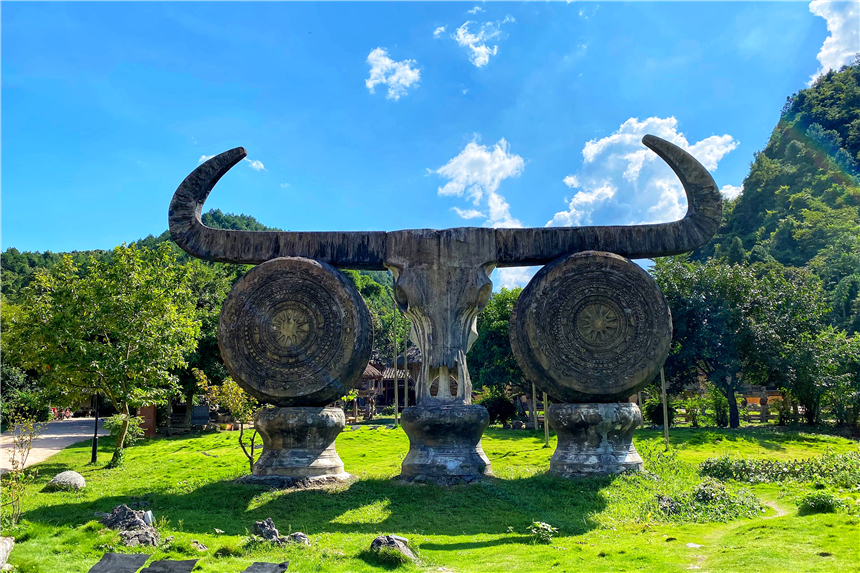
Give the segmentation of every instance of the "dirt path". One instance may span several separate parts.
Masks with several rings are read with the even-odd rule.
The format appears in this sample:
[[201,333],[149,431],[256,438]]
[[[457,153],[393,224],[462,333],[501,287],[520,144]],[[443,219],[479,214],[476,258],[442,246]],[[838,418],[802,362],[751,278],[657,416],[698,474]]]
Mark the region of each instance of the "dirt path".
[[[39,437],[35,439],[25,467],[41,462],[69,446],[91,438],[94,430],[94,418],[76,418],[68,420],[54,421],[47,423],[46,427]],[[8,431],[0,435],[0,473],[7,473],[10,468],[9,454],[12,448],[12,433]],[[99,436],[107,435],[108,433],[102,426],[103,419],[99,419]]]

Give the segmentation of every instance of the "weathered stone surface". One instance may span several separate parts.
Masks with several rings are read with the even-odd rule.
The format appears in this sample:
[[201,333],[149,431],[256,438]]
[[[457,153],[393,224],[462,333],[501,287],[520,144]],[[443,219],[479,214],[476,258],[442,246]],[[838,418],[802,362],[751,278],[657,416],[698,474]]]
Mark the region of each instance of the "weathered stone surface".
[[410,560],[414,560],[415,556],[411,549],[408,546],[408,541],[404,541],[404,538],[389,535],[387,536],[380,536],[374,539],[370,546],[371,551],[379,552],[383,549],[392,549],[397,551]]
[[198,560],[193,560],[171,561],[169,560],[157,561],[151,564],[139,573],[190,573],[193,569]]
[[642,420],[638,405],[626,402],[610,404],[601,403],[581,404],[551,404],[546,414],[550,425],[558,434],[558,445],[550,461],[550,473],[563,477],[581,477],[594,475],[618,473],[628,470],[643,470],[643,462],[632,442],[632,433]]
[[263,452],[254,466],[254,476],[278,476],[298,480],[323,476],[328,476],[338,479],[347,479],[351,476],[344,471],[344,466],[335,449],[335,439],[345,426],[345,416],[341,408],[306,407],[302,408],[271,408],[259,410],[255,418],[255,427],[263,439]]
[[140,546],[157,546],[159,541],[159,535],[157,531],[145,522],[143,511],[134,510],[123,504],[114,508],[112,512],[102,519],[102,523],[112,529],[118,530],[124,545],[131,547]]
[[311,545],[310,539],[305,533],[301,532],[294,532],[287,537],[290,542],[304,545],[309,546]]
[[481,435],[489,424],[489,415],[484,407],[473,405],[448,405],[432,407],[410,407],[403,410],[401,420],[402,426],[410,441],[410,450],[402,462],[401,477],[408,481],[431,482],[443,485],[467,483],[492,475],[491,465],[481,446]]
[[521,293],[511,317],[510,336],[514,356],[526,377],[555,399],[565,402],[613,402],[625,399],[652,380],[666,359],[672,335],[671,317],[667,303],[655,282],[641,267],[622,257],[610,253],[584,252],[559,259],[540,270]]
[[271,518],[267,518],[262,521],[256,521],[253,526],[254,534],[261,537],[265,540],[274,544],[281,545],[287,541],[287,538],[280,535]]
[[236,381],[248,392],[262,402],[286,407],[324,406],[346,394],[359,383],[371,353],[372,329],[369,312],[356,288],[344,275],[328,264],[301,258],[279,258],[255,267],[234,286],[222,308],[218,332],[219,345],[225,365]]
[[89,573],[136,573],[146,562],[151,555],[145,554],[128,554],[106,553],[89,571]]
[[289,568],[289,560],[278,564],[255,562],[243,571],[243,573],[284,573]]
[[82,475],[74,471],[65,471],[56,475],[44,488],[49,491],[62,490],[78,490],[84,488],[86,485],[86,481]]
[[10,554],[14,547],[15,543],[14,538],[10,537],[4,537],[0,536],[0,566],[5,565],[8,559]]

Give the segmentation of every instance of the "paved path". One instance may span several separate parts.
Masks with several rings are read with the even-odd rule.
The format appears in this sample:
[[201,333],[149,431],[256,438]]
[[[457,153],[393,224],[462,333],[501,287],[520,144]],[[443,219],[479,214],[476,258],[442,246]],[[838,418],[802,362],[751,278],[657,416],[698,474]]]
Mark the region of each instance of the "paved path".
[[[39,437],[35,439],[25,467],[41,462],[69,446],[92,437],[94,422],[94,418],[76,418],[72,419],[48,422],[46,427]],[[9,451],[12,447],[12,434],[8,431],[0,434],[0,473],[4,473],[10,470]],[[108,433],[102,426],[103,419],[99,419],[99,436],[107,435]]]

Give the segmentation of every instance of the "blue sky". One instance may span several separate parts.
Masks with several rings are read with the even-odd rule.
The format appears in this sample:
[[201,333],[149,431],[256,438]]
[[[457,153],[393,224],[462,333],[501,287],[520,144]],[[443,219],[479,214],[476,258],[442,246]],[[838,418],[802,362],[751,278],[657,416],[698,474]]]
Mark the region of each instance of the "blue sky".
[[[265,224],[295,230],[384,230],[465,226],[625,224],[674,220],[686,210],[682,190],[668,169],[639,143],[642,133],[653,133],[689,148],[727,193],[737,195],[754,153],[764,146],[787,96],[805,87],[818,71],[846,63],[858,47],[857,3],[794,2],[354,3],[106,3],[2,3],[2,249],[63,251],[113,247],[167,229],[167,208],[174,189],[201,159],[240,145],[248,149],[248,160],[234,168],[215,189],[205,207],[252,215]],[[529,272],[509,268],[496,284],[522,284]]]

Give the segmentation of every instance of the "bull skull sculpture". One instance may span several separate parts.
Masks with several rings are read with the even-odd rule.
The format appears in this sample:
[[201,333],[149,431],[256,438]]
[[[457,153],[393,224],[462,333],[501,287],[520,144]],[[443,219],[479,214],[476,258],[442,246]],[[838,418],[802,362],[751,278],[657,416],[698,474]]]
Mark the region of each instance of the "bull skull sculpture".
[[[241,146],[216,156],[197,167],[177,188],[169,208],[169,227],[173,240],[188,253],[205,260],[244,264],[257,264],[281,257],[306,257],[341,268],[391,271],[394,276],[394,294],[398,305],[412,321],[416,341],[424,356],[416,386],[417,405],[471,404],[471,385],[465,355],[477,336],[476,317],[486,304],[493,288],[489,275],[495,267],[544,265],[565,255],[585,251],[605,251],[631,258],[649,258],[683,253],[703,246],[716,232],[721,220],[721,197],[709,172],[693,157],[675,145],[649,134],[641,141],[665,161],[678,176],[687,194],[688,212],[683,219],[670,223],[645,225],[502,229],[465,227],[442,230],[419,229],[388,232],[257,232],[213,229],[203,225],[201,215],[204,202],[221,177],[247,155]],[[450,382],[457,380],[456,393],[452,393]],[[436,381],[439,385],[435,395],[430,391]]]

